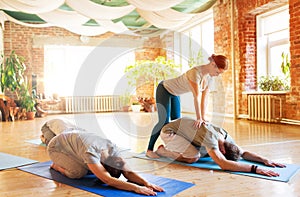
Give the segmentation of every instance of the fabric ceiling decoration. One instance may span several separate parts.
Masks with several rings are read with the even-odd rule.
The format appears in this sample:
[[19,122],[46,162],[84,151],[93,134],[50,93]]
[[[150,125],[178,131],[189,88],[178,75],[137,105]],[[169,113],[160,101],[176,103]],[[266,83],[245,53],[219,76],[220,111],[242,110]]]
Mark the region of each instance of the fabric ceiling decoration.
[[141,0],[127,0],[127,2],[131,3],[133,5],[137,8],[144,10],[153,11],[158,11],[166,9],[174,6],[182,2],[182,0],[161,0],[157,1]]
[[0,23],[3,25],[5,21],[11,21],[18,24],[33,27],[46,27],[55,26],[64,28],[74,33],[87,36],[96,36],[107,32],[120,33],[135,34],[147,36],[159,33],[165,30],[175,30],[183,26],[194,17],[198,14],[208,9],[213,6],[216,0],[161,0],[157,1],[141,0],[50,0],[0,0]]
[[93,2],[88,0],[66,0],[66,4],[72,8],[72,9],[77,11],[77,12],[94,19],[106,19],[110,20],[114,19],[119,18],[131,12],[136,8],[132,5],[117,7],[104,6]]
[[171,30],[182,25],[191,19],[194,15],[192,14],[187,14],[176,11],[172,9],[166,9],[166,10],[151,12],[153,11],[148,11],[137,9],[137,12],[144,18],[149,22],[155,26],[162,29],[164,28],[168,29],[172,29]]

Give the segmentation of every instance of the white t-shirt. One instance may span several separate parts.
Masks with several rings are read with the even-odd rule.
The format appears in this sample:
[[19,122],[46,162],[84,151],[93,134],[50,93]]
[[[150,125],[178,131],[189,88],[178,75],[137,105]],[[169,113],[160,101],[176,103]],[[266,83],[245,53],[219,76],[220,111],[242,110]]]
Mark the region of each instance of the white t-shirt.
[[[190,86],[189,81],[190,80],[198,84],[199,84],[199,90],[202,91],[210,84],[211,78],[208,74],[204,76],[201,75],[200,68],[202,66],[196,66],[192,68],[185,73],[175,78],[165,80],[163,83],[164,87],[168,90],[168,92],[176,96],[192,91]],[[204,83],[205,81],[205,85]]]

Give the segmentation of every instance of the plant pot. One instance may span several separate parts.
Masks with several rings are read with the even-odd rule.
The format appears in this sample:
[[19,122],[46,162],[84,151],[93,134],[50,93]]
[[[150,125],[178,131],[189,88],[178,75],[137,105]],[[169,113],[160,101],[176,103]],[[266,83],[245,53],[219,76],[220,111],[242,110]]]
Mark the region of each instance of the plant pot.
[[28,120],[33,120],[35,117],[35,112],[26,112],[27,121]]
[[131,108],[133,112],[140,112],[141,108],[141,105],[131,105]]
[[130,106],[123,106],[122,108],[123,112],[129,112]]
[[146,112],[154,112],[155,110],[155,105],[153,104],[151,104],[149,105],[146,106],[148,107],[144,106]]

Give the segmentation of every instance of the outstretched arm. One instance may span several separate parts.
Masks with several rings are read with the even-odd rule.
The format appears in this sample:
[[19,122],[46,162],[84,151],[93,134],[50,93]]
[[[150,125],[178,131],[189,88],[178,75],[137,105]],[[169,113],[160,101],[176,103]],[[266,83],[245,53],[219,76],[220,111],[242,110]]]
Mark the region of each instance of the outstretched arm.
[[[227,160],[224,156],[219,150],[215,149],[211,149],[206,151],[208,152],[208,153],[211,158],[224,170],[234,171],[247,172],[251,172],[252,170],[252,165],[250,165],[242,163],[229,160]],[[279,174],[271,170],[269,170],[258,167],[258,168],[255,169],[254,173],[255,173],[267,176],[279,176]]]
[[127,164],[125,164],[122,170],[122,172],[125,178],[126,178],[131,182],[136,183],[136,184],[144,186],[154,191],[158,191],[160,192],[165,191],[161,187],[154,184],[152,184],[148,182],[136,173],[130,170],[130,169]]
[[123,190],[132,191],[140,194],[147,195],[156,195],[156,193],[151,189],[147,187],[138,185],[134,183],[122,181],[122,180],[112,177],[100,163],[95,163],[97,164],[87,164],[90,170],[103,182],[113,187]]
[[253,161],[257,162],[262,163],[267,166],[274,167],[286,167],[285,165],[280,163],[276,163],[267,159],[268,158],[265,158],[255,153],[249,151],[245,151],[242,153],[242,157],[246,160]]

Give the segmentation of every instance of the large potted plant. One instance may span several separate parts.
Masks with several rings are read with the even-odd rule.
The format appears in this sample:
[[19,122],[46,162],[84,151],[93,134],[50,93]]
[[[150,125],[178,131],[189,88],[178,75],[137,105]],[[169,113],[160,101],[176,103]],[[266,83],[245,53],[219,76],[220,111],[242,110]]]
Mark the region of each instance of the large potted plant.
[[10,55],[1,62],[0,72],[1,82],[1,88],[2,92],[9,91],[12,93],[15,93],[16,97],[16,102],[18,106],[22,108],[22,112],[26,110],[27,115],[27,119],[32,119],[35,115],[35,100],[30,92],[29,87],[26,81],[25,80],[25,72],[26,68],[25,61],[24,57],[20,56],[15,53],[15,51],[12,51]]
[[24,64],[24,59],[22,56],[18,56],[15,52],[16,51],[12,51],[10,55],[10,56],[5,59],[2,59],[0,71],[0,76],[1,80],[0,85],[1,83],[1,90],[4,94],[6,90],[16,94],[17,99],[19,99],[19,93],[21,89],[25,82],[24,79],[24,73],[26,69],[25,62]]
[[153,84],[155,87],[159,81],[166,79],[175,77],[179,75],[178,69],[179,69],[181,65],[177,64],[172,60],[166,60],[166,58],[162,56],[158,56],[155,60],[137,60],[134,64],[128,65],[125,69],[126,77],[128,81],[128,85],[132,87],[136,87],[140,85],[142,85],[138,83],[147,84]]

